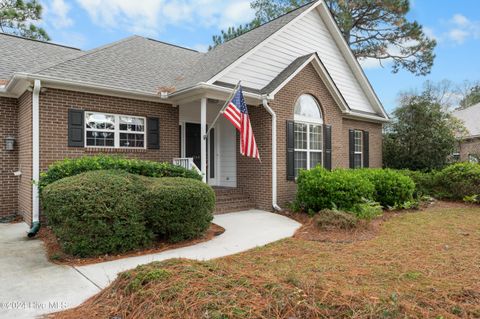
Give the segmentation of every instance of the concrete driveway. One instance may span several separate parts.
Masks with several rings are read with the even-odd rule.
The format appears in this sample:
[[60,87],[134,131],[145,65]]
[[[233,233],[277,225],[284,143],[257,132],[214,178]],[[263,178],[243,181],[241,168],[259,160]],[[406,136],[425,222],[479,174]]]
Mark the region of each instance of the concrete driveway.
[[46,257],[42,242],[38,239],[30,240],[26,238],[27,225],[23,223],[17,224],[0,224],[0,318],[33,318],[39,315],[77,306],[110,284],[120,272],[130,269],[142,264],[174,258],[185,258],[201,260],[213,259],[241,252],[285,238],[291,237],[300,226],[297,222],[283,216],[258,210],[247,211],[214,216],[214,222],[226,229],[225,233],[210,241],[190,246],[149,255],[127,258],[108,262],[78,267],[62,266],[50,263]]

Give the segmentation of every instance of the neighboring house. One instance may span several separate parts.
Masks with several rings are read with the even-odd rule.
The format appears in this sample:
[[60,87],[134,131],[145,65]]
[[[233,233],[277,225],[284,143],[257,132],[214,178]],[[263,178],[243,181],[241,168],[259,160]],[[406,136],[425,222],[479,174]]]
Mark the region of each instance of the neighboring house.
[[[102,153],[117,154],[149,160],[174,162],[189,167],[195,164],[203,172],[205,181],[216,188],[221,211],[235,210],[246,206],[270,210],[283,205],[295,197],[295,177],[299,170],[321,165],[327,168],[350,167],[382,167],[382,124],[388,121],[387,115],[358,63],[343,38],[325,4],[319,0],[295,10],[222,45],[206,54],[143,37],[135,36],[89,51],[82,51],[72,48],[0,34],[0,119],[1,158],[0,195],[0,215],[19,214],[29,223],[39,218],[39,201],[36,184],[40,173],[54,162],[62,159]],[[202,138],[239,79],[242,84],[262,162],[239,156],[238,136],[233,126],[222,117],[211,132],[208,140]],[[7,150],[8,137],[15,138],[14,150]]]
[[458,149],[456,156],[457,160],[462,161],[467,161],[479,163],[480,161],[480,103],[479,103],[464,109],[452,112],[455,117],[462,121],[467,131],[465,136],[463,136],[459,142]]

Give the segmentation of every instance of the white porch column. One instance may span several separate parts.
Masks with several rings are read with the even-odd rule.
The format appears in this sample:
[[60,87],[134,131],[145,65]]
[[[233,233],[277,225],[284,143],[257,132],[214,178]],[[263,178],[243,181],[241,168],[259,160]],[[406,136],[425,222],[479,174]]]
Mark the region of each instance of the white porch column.
[[207,183],[207,141],[205,137],[207,133],[207,97],[206,99],[205,97],[201,99],[201,112],[200,116],[201,120],[201,169],[200,167],[203,177],[203,181]]

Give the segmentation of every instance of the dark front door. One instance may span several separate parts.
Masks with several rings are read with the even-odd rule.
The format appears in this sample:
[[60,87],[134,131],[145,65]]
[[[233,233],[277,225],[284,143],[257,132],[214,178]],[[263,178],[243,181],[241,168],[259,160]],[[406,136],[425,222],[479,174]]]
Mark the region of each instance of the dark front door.
[[186,123],[185,132],[185,157],[194,159],[194,162],[198,168],[201,168],[201,128],[200,124]]

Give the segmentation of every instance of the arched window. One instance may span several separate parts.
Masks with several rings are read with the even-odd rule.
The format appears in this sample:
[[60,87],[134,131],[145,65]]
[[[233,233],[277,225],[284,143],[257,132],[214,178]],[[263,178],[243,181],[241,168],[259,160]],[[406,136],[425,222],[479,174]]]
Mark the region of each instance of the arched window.
[[318,165],[323,165],[323,116],[318,102],[313,96],[306,94],[299,97],[295,105],[294,117],[295,125],[294,131],[295,149],[294,164],[295,176],[298,176],[299,170],[312,168]]

